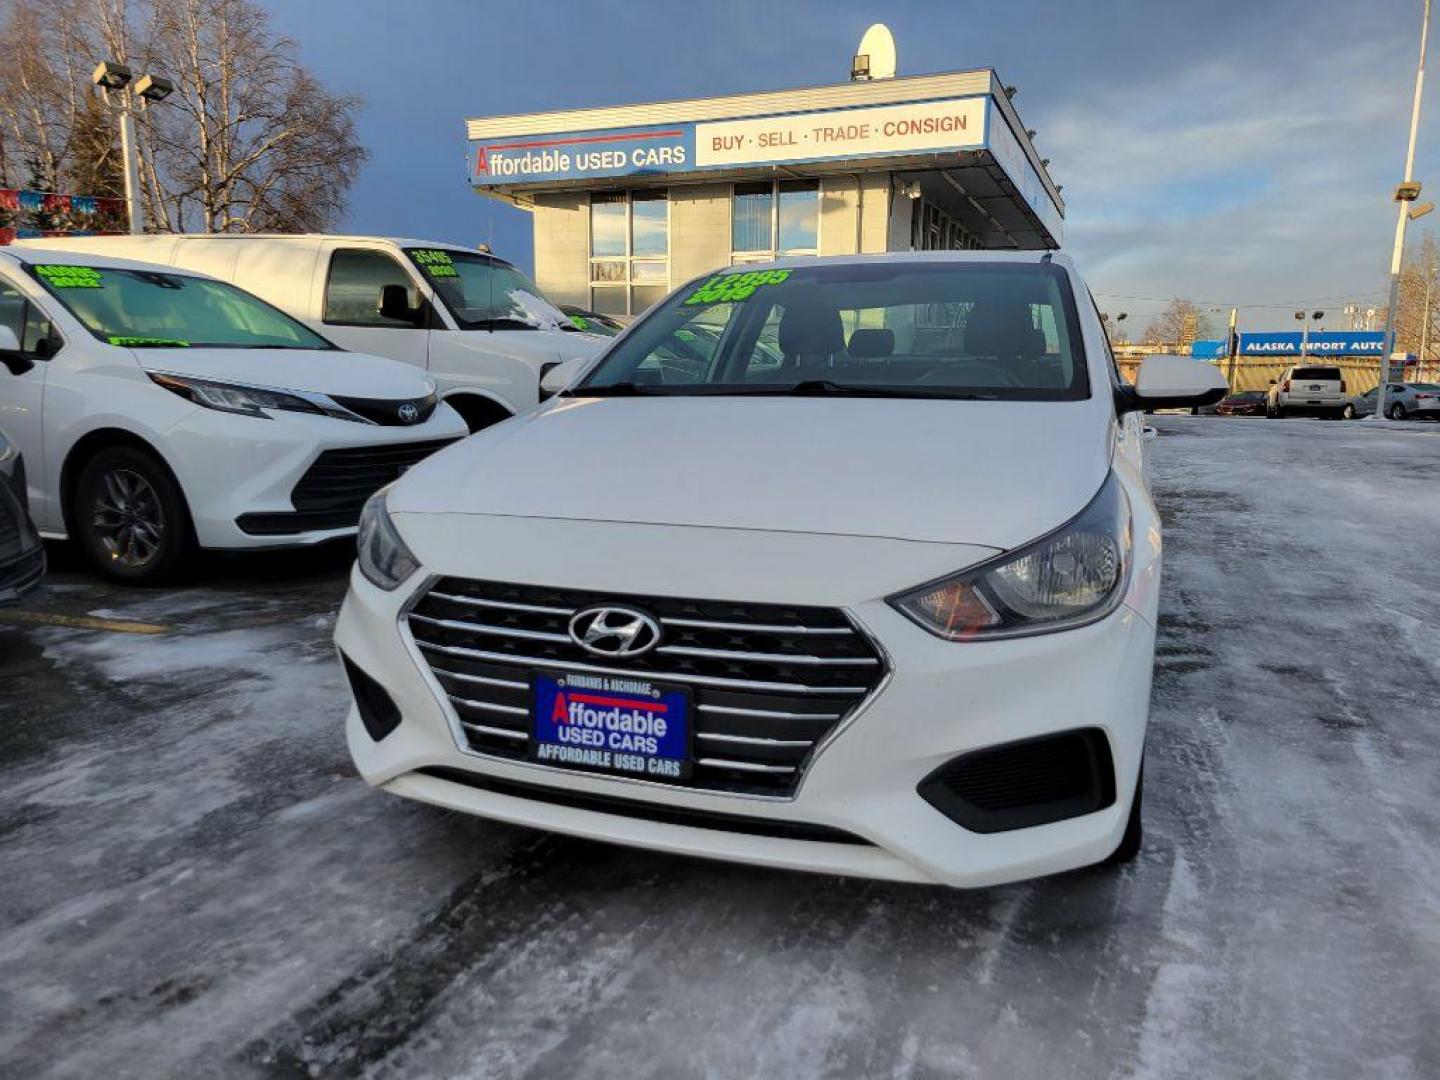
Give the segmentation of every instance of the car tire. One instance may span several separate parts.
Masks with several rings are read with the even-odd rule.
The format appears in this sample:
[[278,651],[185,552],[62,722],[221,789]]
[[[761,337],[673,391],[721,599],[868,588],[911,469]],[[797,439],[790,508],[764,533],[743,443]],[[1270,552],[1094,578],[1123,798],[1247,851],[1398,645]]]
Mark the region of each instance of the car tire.
[[1130,810],[1125,831],[1115,851],[1100,864],[1105,867],[1114,867],[1133,861],[1140,852],[1143,838],[1143,808],[1144,766],[1142,761]]
[[168,469],[154,454],[136,447],[122,446],[101,450],[84,465],[77,479],[71,507],[72,533],[90,563],[104,576],[116,582],[135,585],[158,585],[173,575],[176,567],[194,546],[193,528],[183,493]]
[[1395,421],[1403,421],[1406,417],[1406,410],[1402,404],[1396,402],[1391,405],[1387,411],[1388,418]]
[[1340,412],[1340,418],[1346,420],[1354,420],[1356,415],[1353,404],[1346,404]]
[[1270,418],[1283,419],[1285,415],[1283,407],[1277,403],[1268,414]]

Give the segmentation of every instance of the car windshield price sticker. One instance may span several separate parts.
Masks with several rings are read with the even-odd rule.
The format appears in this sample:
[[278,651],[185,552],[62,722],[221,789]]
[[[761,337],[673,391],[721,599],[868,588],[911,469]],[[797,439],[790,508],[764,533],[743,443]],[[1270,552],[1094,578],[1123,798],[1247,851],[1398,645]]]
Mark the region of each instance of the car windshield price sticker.
[[190,342],[186,340],[143,336],[124,336],[112,335],[107,338],[108,343],[115,346],[132,347],[190,347]]
[[542,763],[659,780],[683,780],[690,775],[690,696],[687,687],[663,687],[643,680],[618,677],[569,674],[561,676],[536,675],[533,682],[531,759]]
[[431,277],[458,277],[458,272],[449,253],[442,250],[432,249],[420,249],[412,252],[413,260],[424,269]]
[[103,288],[102,274],[92,267],[49,264],[41,264],[34,267],[36,274],[48,284],[56,289],[81,288]]
[[788,279],[791,272],[788,268],[763,271],[754,271],[737,274],[731,273],[717,275],[706,282],[685,300],[685,305],[709,304],[742,301],[749,298],[761,287],[781,283]]

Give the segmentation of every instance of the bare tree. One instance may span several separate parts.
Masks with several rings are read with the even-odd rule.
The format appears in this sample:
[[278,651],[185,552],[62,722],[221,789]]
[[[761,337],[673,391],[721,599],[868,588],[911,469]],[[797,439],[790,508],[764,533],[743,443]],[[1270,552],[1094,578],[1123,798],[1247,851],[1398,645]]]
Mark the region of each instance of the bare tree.
[[301,64],[295,42],[272,31],[266,13],[250,0],[8,0],[12,7],[0,30],[15,63],[0,64],[0,183],[65,185],[86,194],[115,195],[123,182],[113,138],[114,121],[88,79],[96,60],[106,58],[173,79],[176,92],[162,104],[137,116],[142,205],[149,228],[160,231],[318,231],[334,226],[343,213],[352,183],[368,155],[354,128],[359,98],[328,93]]
[[1401,274],[1399,301],[1396,316],[1396,349],[1420,356],[1421,363],[1433,363],[1440,355],[1440,245],[1432,229],[1425,234],[1406,261]]
[[1144,341],[1170,345],[1188,346],[1205,331],[1205,317],[1194,302],[1176,297],[1149,324],[1144,335]]

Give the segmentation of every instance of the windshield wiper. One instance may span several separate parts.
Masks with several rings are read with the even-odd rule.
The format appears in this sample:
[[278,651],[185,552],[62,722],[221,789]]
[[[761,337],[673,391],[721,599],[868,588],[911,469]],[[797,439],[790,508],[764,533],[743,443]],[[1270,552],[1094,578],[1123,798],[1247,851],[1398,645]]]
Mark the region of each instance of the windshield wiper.
[[642,396],[654,393],[650,388],[630,381],[594,386],[580,386],[562,392],[561,396],[572,397]]
[[803,381],[775,392],[795,396],[811,396],[840,395],[893,398],[941,398],[955,400],[997,400],[996,394],[959,393],[933,387],[891,387],[857,384],[845,384],[823,379],[814,379]]
[[533,323],[519,319],[508,317],[474,320],[466,323],[465,329],[493,331],[499,329],[537,330],[542,328]]

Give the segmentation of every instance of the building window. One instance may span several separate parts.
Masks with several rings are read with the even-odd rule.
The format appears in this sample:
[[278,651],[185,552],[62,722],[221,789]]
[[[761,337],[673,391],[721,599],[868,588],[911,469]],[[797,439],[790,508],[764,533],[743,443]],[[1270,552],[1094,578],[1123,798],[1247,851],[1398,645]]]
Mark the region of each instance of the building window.
[[980,245],[979,240],[957,220],[927,199],[922,199],[912,215],[912,250],[964,250],[977,249]]
[[783,180],[734,185],[732,204],[732,263],[763,261],[786,255],[814,255],[818,253],[820,195],[819,182],[814,180]]
[[669,289],[668,240],[669,211],[666,191],[597,192],[591,195],[590,218],[590,262],[591,308],[599,313],[615,315],[637,315],[667,294]]

